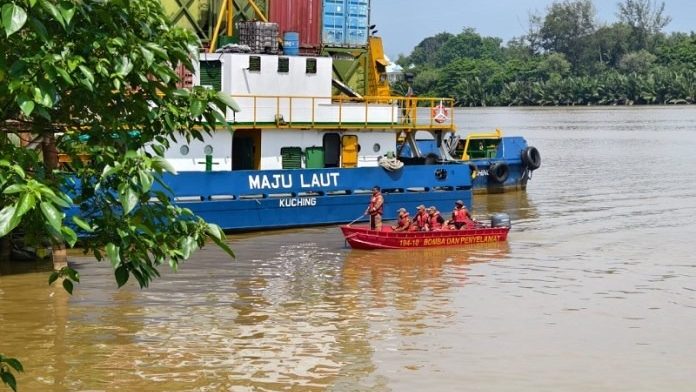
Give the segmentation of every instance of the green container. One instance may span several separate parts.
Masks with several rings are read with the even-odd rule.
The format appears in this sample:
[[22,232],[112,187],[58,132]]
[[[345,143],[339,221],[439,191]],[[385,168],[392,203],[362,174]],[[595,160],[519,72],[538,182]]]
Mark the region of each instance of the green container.
[[312,146],[314,147],[307,147],[305,151],[306,161],[306,168],[324,168],[324,147]]

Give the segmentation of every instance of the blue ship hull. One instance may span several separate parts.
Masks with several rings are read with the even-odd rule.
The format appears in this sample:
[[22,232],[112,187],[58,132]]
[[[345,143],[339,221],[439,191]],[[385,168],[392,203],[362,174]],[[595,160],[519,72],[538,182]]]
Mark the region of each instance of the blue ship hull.
[[238,230],[245,231],[343,223],[355,220],[363,214],[370,200],[370,189],[377,184],[382,188],[385,201],[384,219],[396,219],[396,210],[402,207],[414,212],[418,204],[436,207],[446,213],[452,209],[455,201],[460,199],[471,207],[471,172],[468,165],[456,164],[408,166],[392,173],[380,167],[351,168],[213,172],[187,172],[165,176],[164,180],[173,191],[179,206],[188,208],[209,222],[217,224],[227,231]]

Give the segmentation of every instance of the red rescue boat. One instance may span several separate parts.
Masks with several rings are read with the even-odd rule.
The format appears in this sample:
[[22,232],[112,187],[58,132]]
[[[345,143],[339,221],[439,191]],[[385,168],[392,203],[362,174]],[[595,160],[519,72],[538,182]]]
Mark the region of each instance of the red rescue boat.
[[369,250],[378,249],[396,249],[453,246],[466,246],[478,244],[488,244],[506,241],[510,227],[493,227],[481,226],[469,229],[433,231],[428,232],[418,231],[395,232],[389,227],[385,225],[381,231],[371,230],[369,226],[356,226],[346,225],[341,227],[345,239],[352,248]]

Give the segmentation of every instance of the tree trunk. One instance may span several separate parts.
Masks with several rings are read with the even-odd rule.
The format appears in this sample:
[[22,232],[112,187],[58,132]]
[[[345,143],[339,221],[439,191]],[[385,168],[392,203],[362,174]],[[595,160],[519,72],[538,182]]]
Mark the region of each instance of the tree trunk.
[[[53,171],[58,168],[58,153],[55,139],[55,135],[51,132],[48,132],[43,135],[42,146],[44,165],[48,176],[52,176]],[[67,267],[67,254],[65,244],[57,244],[52,246],[52,258],[54,269],[59,270],[64,267]]]
[[11,256],[11,243],[9,234],[0,239],[0,262],[2,262],[9,261]]

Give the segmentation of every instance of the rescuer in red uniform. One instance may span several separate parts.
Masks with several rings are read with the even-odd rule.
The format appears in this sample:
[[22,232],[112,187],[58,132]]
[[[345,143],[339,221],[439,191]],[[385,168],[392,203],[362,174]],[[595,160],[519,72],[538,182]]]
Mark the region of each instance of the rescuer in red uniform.
[[392,226],[393,231],[398,232],[408,231],[410,228],[412,223],[408,213],[405,208],[400,208],[398,211],[398,215],[399,221],[398,219],[397,225]]
[[431,231],[438,231],[446,229],[445,224],[445,219],[441,215],[437,208],[433,206],[428,208],[429,222],[429,227]]
[[365,213],[370,215],[370,225],[372,230],[381,231],[382,227],[382,223],[383,209],[384,200],[379,186],[374,186],[372,190],[372,194],[371,198],[370,203]]
[[474,224],[471,215],[465,206],[463,200],[457,200],[455,203],[455,208],[452,213],[452,218],[449,223],[450,228],[452,229],[473,228]]
[[414,225],[412,225],[413,230],[418,231],[430,231],[429,218],[428,214],[424,205],[419,205],[417,208],[417,212],[414,218]]

